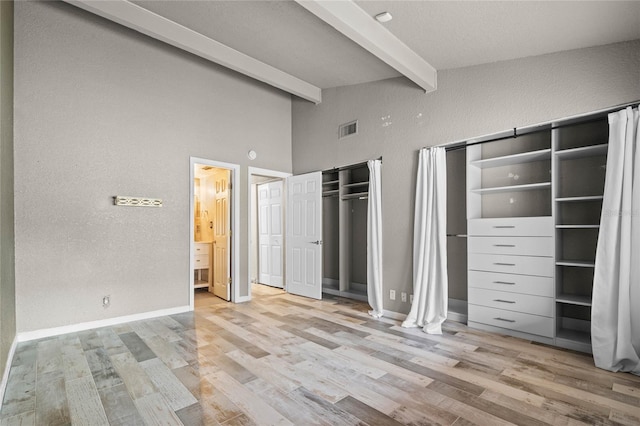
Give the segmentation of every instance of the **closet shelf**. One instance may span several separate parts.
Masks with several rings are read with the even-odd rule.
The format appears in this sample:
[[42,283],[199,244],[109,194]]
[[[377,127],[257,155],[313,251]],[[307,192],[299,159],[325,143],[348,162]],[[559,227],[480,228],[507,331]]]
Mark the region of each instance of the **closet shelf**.
[[592,306],[592,300],[590,296],[585,296],[566,294],[561,294],[556,297],[556,302],[565,304],[585,306]]
[[485,159],[477,160],[470,162],[471,165],[481,168],[481,169],[494,167],[498,167],[525,163],[546,160],[551,158],[551,148],[541,150],[528,152],[517,154],[504,156]]
[[498,193],[511,192],[526,191],[535,190],[546,189],[551,187],[551,182],[540,182],[542,183],[537,183],[520,185],[516,185],[500,187],[481,188],[477,189],[473,189],[470,191],[479,194],[485,194]]
[[561,328],[557,330],[556,337],[557,339],[561,339],[573,342],[581,343],[587,345],[591,345],[591,338],[590,333],[569,329]]
[[556,225],[557,230],[558,229],[597,229],[601,226],[599,225],[575,225],[564,224],[560,225]]
[[355,182],[357,183],[352,183],[341,185],[345,188],[351,188],[355,187],[368,186],[369,184],[369,182]]
[[342,200],[348,200],[355,199],[368,198],[368,191],[364,191],[366,192],[352,193],[354,194],[347,194],[343,196],[342,195]]
[[574,202],[595,201],[601,200],[603,199],[603,195],[594,195],[592,196],[584,196],[566,197],[556,198],[555,201],[558,202]]
[[336,194],[340,193],[339,192],[339,190],[337,189],[333,190],[326,190],[322,192],[322,195],[325,196]]
[[595,266],[595,262],[593,261],[588,261],[566,260],[560,260],[556,262],[557,267],[558,266],[583,267],[588,268],[594,268]]
[[576,148],[560,150],[555,152],[557,158],[562,159],[577,159],[581,158],[597,156],[602,155],[606,155],[608,147],[608,144],[601,144],[597,145],[587,146]]
[[338,184],[339,182],[339,180],[332,180],[330,181],[326,181],[321,184],[325,185]]

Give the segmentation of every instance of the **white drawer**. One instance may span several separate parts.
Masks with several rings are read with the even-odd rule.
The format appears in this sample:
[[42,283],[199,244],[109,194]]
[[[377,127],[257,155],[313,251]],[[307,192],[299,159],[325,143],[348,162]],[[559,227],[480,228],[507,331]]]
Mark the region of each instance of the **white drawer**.
[[540,257],[518,256],[506,255],[484,254],[470,253],[468,256],[468,269],[473,270],[529,275],[554,277],[554,258],[548,257]]
[[468,284],[469,288],[479,288],[503,291],[549,297],[554,297],[554,283],[553,278],[536,276],[511,274],[477,271],[468,271]]
[[552,257],[554,254],[554,243],[552,237],[492,237],[484,236],[482,237],[474,236],[468,238],[468,249],[469,253],[481,253],[504,254],[519,255],[542,256],[547,256]]
[[553,236],[554,228],[552,217],[518,217],[516,218],[494,218],[472,219],[468,220],[468,235],[473,236]]
[[537,335],[552,338],[554,329],[554,322],[553,318],[492,308],[488,307],[468,304],[468,318],[469,322],[476,322],[493,326]]
[[210,244],[208,243],[194,243],[194,251],[196,255],[207,254],[209,254],[210,248]]
[[209,267],[209,255],[207,254],[196,254],[194,257],[194,269],[198,269],[207,268]]
[[545,297],[501,291],[473,288],[468,288],[468,303],[471,304],[525,313],[549,317],[553,317],[553,309],[554,299],[549,297]]

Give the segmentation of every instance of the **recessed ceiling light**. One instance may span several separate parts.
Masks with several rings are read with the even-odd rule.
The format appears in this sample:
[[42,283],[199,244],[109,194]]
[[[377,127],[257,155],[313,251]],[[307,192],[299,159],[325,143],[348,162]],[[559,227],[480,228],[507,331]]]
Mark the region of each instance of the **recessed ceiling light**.
[[388,12],[383,12],[381,13],[376,15],[375,18],[378,22],[383,23],[385,23],[393,19],[392,15]]

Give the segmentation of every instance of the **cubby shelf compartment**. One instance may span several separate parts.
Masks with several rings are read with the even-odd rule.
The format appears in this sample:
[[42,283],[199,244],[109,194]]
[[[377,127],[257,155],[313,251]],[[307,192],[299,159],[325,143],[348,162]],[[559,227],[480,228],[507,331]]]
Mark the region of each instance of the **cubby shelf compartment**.
[[556,297],[556,302],[561,303],[574,305],[587,306],[592,306],[592,300],[590,296],[585,296],[566,294],[561,294]]
[[592,196],[586,196],[566,197],[556,198],[555,201],[558,202],[577,202],[594,201],[603,200],[603,196],[601,195],[594,195]]
[[514,185],[499,187],[492,187],[486,188],[472,189],[471,192],[478,194],[486,194],[499,193],[510,192],[527,191],[536,190],[547,189],[551,187],[551,182],[540,182],[542,183],[537,183],[521,185]]
[[547,160],[551,158],[551,148],[541,150],[528,152],[517,154],[498,157],[484,159],[472,161],[470,164],[483,169],[485,168],[498,167],[531,162]]
[[557,158],[562,159],[575,159],[603,155],[607,155],[608,144],[601,144],[597,145],[593,145],[569,149],[560,150],[555,152]]
[[[556,331],[556,339],[566,340],[567,341],[580,343],[586,345],[591,345],[591,338],[590,333],[576,330],[568,329],[561,328]],[[562,342],[557,342],[559,346],[565,346],[560,343]]]
[[601,226],[599,225],[582,225],[578,224],[574,225],[570,224],[561,224],[556,226],[557,229],[597,229]]
[[587,261],[565,260],[560,260],[556,262],[557,267],[558,266],[580,267],[590,268],[594,268],[595,266],[595,262],[591,261]]

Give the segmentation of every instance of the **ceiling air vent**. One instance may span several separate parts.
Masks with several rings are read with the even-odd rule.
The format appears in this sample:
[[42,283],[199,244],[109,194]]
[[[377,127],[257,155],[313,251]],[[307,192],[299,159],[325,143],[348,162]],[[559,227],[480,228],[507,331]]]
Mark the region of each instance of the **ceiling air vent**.
[[358,124],[357,120],[351,122],[343,124],[339,126],[339,139],[341,139],[358,133]]

